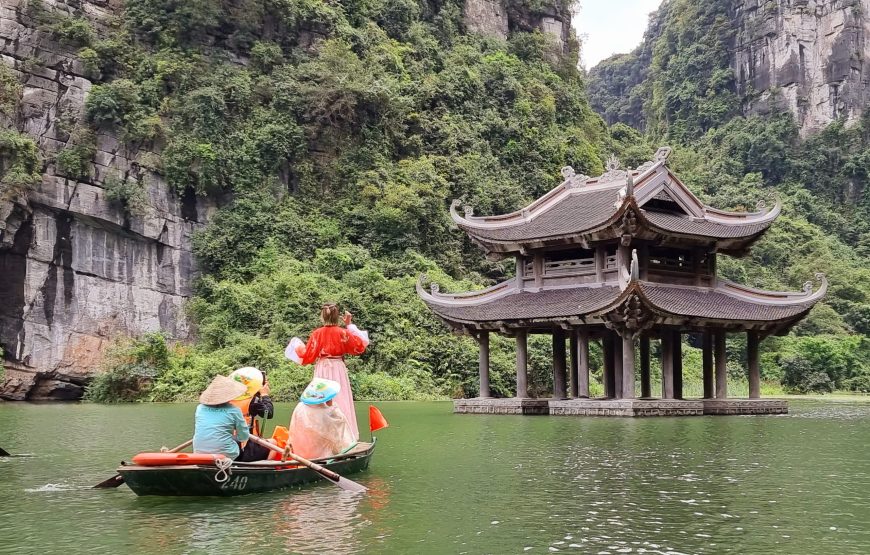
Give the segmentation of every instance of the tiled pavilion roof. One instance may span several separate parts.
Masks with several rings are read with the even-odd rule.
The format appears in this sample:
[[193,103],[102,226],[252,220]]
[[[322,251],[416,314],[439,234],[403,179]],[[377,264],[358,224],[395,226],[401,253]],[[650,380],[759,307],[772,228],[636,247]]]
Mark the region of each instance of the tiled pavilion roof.
[[494,323],[562,321],[600,316],[618,307],[628,294],[635,293],[640,295],[650,311],[661,316],[671,316],[686,319],[771,325],[801,316],[823,297],[827,288],[827,281],[820,275],[821,285],[814,293],[808,281],[803,292],[780,293],[758,290],[722,280],[714,287],[683,286],[636,280],[624,287],[595,284],[583,284],[567,287],[554,287],[517,291],[514,280],[503,283],[484,291],[452,295],[425,291],[418,282],[418,294],[439,317],[454,324],[477,326]]
[[[703,203],[664,165],[669,151],[666,147],[659,150],[654,161],[645,164],[634,170],[620,170],[616,161],[610,162],[608,172],[596,178],[574,174],[572,168],[563,168],[564,182],[522,210],[499,216],[477,217],[472,215],[473,209],[467,206],[465,217],[457,212],[458,200],[451,207],[451,215],[458,226],[483,247],[492,252],[514,252],[527,245],[544,246],[549,242],[595,237],[617,223],[627,210],[635,210],[640,225],[647,234],[667,235],[672,234],[711,244],[719,244],[725,250],[737,250],[753,241],[769,227],[781,211],[778,202],[772,209],[755,212],[727,212],[715,209]],[[653,200],[665,201],[676,209],[667,211],[660,210]]]

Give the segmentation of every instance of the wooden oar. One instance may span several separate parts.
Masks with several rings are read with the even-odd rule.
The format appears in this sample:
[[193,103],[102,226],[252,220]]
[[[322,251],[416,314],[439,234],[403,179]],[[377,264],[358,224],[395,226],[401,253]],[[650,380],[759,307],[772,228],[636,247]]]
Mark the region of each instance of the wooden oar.
[[319,474],[329,481],[347,491],[362,492],[367,491],[367,488],[358,483],[341,476],[335,472],[280,447],[253,435],[248,439],[261,446],[281,454],[288,456],[297,462]]
[[[112,488],[118,487],[125,482],[124,477],[117,473],[116,475],[94,486],[93,489]],[[192,444],[193,440],[191,439],[176,447],[168,451],[171,453],[179,452]]]

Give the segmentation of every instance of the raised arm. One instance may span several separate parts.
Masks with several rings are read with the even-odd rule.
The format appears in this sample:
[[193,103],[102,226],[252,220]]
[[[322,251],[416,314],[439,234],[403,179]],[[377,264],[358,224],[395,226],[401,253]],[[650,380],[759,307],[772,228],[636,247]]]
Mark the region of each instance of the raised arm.
[[369,344],[368,332],[359,329],[356,325],[351,323],[347,327],[347,339],[344,350],[346,354],[355,355],[359,355],[363,353]]
[[312,364],[318,358],[321,348],[320,333],[320,329],[313,331],[307,343],[302,343],[301,339],[294,337],[290,342],[285,350],[285,357],[292,361],[302,365]]

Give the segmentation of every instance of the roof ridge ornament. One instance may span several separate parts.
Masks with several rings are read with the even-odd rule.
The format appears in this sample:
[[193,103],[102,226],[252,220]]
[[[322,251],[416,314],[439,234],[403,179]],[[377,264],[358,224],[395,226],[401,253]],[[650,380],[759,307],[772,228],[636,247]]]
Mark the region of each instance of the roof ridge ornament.
[[672,152],[672,148],[668,146],[663,146],[658,149],[654,155],[652,160],[645,162],[636,168],[636,170],[642,173],[650,169],[658,164],[666,162],[666,161]]
[[[813,295],[813,280],[807,280],[803,285],[803,292],[808,296]],[[822,272],[816,272],[814,275],[815,281],[822,285],[825,282],[826,278],[825,274]]]
[[611,154],[605,163],[606,172],[597,179],[598,183],[606,183],[620,180],[625,178],[629,173],[628,171],[621,169],[620,170],[621,164],[615,154]]
[[668,146],[663,146],[658,148],[654,156],[654,162],[666,162],[672,152],[672,148]]
[[758,199],[756,203],[756,212],[762,212],[766,210],[769,204],[772,204],[774,207],[779,201],[779,199],[775,193],[769,193],[763,197]]
[[584,174],[576,174],[572,166],[565,166],[561,168],[560,172],[564,180],[563,185],[566,188],[579,188],[586,184],[590,177]]

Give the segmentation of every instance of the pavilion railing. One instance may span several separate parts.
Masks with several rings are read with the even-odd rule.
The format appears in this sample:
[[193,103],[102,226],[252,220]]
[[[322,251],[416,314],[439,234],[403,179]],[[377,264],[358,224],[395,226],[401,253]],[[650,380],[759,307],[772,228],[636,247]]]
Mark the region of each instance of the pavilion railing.
[[[549,260],[545,259],[543,265],[543,275],[551,277],[553,276],[574,275],[588,275],[595,274],[596,270],[595,260],[593,256],[592,258],[586,258],[562,260]],[[535,273],[532,261],[524,263],[524,276],[531,276]]]
[[661,270],[675,272],[693,272],[692,260],[688,258],[680,257],[650,256],[648,266],[649,270]]
[[586,258],[584,259],[575,259],[555,261],[551,261],[545,260],[544,265],[544,276],[571,275],[582,275],[595,274],[596,271],[595,258]]

